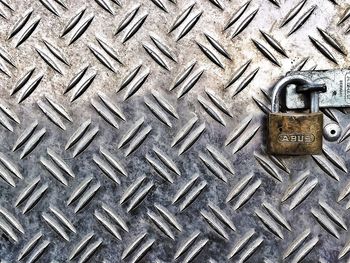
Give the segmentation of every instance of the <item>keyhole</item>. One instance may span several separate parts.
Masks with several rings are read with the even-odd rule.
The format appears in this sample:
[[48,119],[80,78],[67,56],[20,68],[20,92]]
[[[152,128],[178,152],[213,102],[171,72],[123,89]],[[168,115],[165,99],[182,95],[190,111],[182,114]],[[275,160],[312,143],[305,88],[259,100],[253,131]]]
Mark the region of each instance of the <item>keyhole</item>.
[[279,129],[279,130],[281,133],[283,129],[282,128],[281,126]]

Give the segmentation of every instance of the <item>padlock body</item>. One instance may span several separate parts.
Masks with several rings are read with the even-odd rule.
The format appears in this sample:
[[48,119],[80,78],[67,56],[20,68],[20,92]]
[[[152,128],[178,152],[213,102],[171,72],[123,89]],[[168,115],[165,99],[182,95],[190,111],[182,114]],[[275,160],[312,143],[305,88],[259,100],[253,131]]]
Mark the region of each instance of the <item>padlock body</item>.
[[320,154],[322,151],[323,123],[323,112],[317,112],[315,113],[301,113],[297,114],[291,113],[270,113],[268,117],[268,140],[267,144],[268,152],[273,155],[309,155]]

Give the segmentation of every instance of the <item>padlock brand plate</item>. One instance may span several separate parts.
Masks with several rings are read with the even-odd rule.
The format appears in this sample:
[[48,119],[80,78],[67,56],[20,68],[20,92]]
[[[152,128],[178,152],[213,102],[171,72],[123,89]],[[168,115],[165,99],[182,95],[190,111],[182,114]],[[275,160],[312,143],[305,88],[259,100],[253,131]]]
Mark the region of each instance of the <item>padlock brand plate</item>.
[[309,133],[304,133],[306,134],[300,133],[301,134],[296,134],[280,133],[278,137],[279,142],[294,143],[302,143],[309,144],[314,142],[315,141],[315,137],[313,134]]
[[268,150],[270,154],[283,155],[301,155],[320,154],[322,150],[322,138],[323,114],[319,112],[315,113],[296,114],[284,113],[273,113],[269,114],[268,129]]
[[[308,78],[314,82],[320,84],[324,83],[327,87],[327,91],[319,94],[319,107],[324,108],[350,107],[350,69],[337,69],[335,70],[304,71],[292,72],[287,73],[287,76],[300,75]],[[289,109],[301,109],[309,107],[308,98],[304,94],[296,93],[296,85],[289,85],[286,90],[286,107]]]

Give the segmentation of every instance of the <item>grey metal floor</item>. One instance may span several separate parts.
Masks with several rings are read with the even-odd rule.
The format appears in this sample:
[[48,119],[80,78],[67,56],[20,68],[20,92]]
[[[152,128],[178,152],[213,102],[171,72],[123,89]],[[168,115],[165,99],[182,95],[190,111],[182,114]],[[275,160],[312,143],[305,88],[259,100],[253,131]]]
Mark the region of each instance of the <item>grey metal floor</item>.
[[349,37],[346,33],[350,19],[338,25],[342,18],[348,18],[350,2],[335,0],[303,0],[253,0],[248,2],[221,0],[174,1],[160,0],[118,0],[44,0],[40,1],[0,0],[0,96],[0,139],[0,230],[0,262],[122,262],[300,262],[347,262],[350,236],[347,230],[350,218],[347,208],[349,187],[347,151],[350,147],[347,139],[349,118],[345,110],[325,109],[325,124],[336,122],[343,128],[343,142],[325,142],[324,154],[319,156],[276,158],[265,153],[266,117],[270,107],[269,96],[275,82],[291,70],[326,69],[348,67]]

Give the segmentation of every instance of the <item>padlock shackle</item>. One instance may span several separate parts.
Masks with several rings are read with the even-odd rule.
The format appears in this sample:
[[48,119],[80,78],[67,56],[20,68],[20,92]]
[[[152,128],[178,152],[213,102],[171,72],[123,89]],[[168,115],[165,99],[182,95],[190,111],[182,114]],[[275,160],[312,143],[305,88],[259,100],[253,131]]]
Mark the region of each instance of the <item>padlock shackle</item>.
[[[278,81],[273,90],[271,102],[271,113],[275,113],[279,112],[280,104],[280,98],[282,90],[286,87],[291,84],[302,85],[312,85],[313,83],[310,79],[302,75],[294,75],[290,76],[287,76]],[[311,96],[311,112],[315,112],[318,111],[318,93],[312,91]]]

